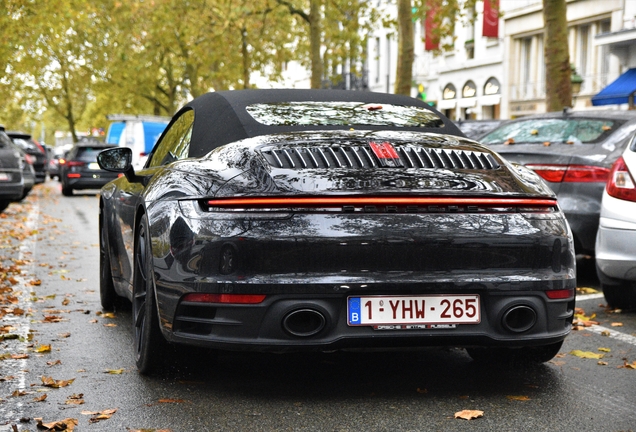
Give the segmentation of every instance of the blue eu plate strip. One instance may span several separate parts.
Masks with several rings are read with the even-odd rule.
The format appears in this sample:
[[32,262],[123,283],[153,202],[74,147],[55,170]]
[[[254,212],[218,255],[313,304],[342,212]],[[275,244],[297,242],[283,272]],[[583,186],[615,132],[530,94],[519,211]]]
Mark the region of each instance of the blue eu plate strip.
[[360,302],[360,298],[354,297],[350,297],[348,300],[348,315],[350,324],[361,324],[361,316],[360,312],[361,310]]

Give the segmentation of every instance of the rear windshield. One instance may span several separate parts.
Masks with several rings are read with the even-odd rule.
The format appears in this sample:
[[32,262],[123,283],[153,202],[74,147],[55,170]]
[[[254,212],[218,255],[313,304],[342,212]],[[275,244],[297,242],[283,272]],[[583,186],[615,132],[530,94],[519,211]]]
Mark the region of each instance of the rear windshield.
[[264,103],[247,106],[248,113],[259,123],[272,126],[322,125],[337,126],[379,126],[441,128],[445,125],[440,117],[427,109],[418,107],[352,102],[280,102],[278,103]]
[[109,147],[79,147],[75,159],[76,160],[84,162],[97,162],[97,155],[102,151],[107,149]]
[[578,144],[597,143],[604,140],[623,123],[612,120],[570,118],[566,119],[531,119],[505,124],[480,139],[482,144],[520,143],[561,143]]

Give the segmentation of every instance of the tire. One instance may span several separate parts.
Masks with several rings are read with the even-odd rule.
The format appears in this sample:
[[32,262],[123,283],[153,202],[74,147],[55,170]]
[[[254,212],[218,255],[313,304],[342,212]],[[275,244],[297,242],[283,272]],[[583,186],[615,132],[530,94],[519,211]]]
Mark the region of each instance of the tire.
[[22,196],[16,201],[19,202],[20,202],[24,200],[29,194],[31,190],[31,188],[24,190]]
[[487,348],[466,348],[467,353],[475,362],[483,364],[501,365],[532,364],[539,364],[547,362],[557,355],[563,344],[563,340],[549,345],[517,348],[501,348],[497,347]]
[[616,285],[605,284],[601,282],[601,286],[606,300],[609,306],[614,309],[622,309],[627,310],[636,308],[636,283],[629,281],[620,281],[622,282]]
[[73,194],[73,189],[69,187],[62,184],[62,192],[63,196],[72,196]]
[[105,228],[102,221],[100,219],[100,299],[102,308],[108,311],[112,311],[119,302],[119,297],[116,292],[114,286],[110,263],[110,257],[107,249],[107,245]]
[[144,375],[149,375],[161,365],[161,360],[168,347],[166,342],[161,333],[154,291],[154,283],[148,224],[147,220],[143,216],[137,233],[134,258],[133,293],[132,311],[135,359],[139,372]]
[[10,205],[11,201],[9,200],[0,200],[0,212],[2,212]]

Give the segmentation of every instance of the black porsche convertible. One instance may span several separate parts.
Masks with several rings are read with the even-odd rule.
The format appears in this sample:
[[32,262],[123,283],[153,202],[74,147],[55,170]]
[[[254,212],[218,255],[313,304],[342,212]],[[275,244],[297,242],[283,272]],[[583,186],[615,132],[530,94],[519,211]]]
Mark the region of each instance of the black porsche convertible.
[[166,343],[193,345],[214,349],[276,351],[387,348],[439,345],[463,346],[476,361],[518,360],[543,363],[556,355],[571,328],[576,288],[574,251],[571,233],[553,192],[533,171],[507,162],[493,151],[466,138],[449,120],[425,103],[409,97],[378,93],[322,90],[249,90],[208,93],[193,100],[178,111],[157,143],[142,170],[132,169],[130,148],[122,147],[106,150],[97,157],[101,168],[125,174],[102,188],[100,199],[101,304],[109,310],[125,299],[132,302],[136,360],[140,373],[149,373],[162,362]]

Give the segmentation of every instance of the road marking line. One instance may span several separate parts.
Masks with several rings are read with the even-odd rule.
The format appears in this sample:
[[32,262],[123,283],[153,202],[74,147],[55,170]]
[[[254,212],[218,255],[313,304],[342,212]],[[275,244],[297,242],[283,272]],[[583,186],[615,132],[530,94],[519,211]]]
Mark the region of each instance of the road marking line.
[[592,300],[593,299],[604,298],[604,294],[602,293],[597,293],[593,294],[576,295],[576,300],[577,302],[582,301]]
[[636,337],[611,329],[598,325],[593,325],[589,327],[585,327],[585,329],[595,333],[615,339],[629,344],[636,345]]

